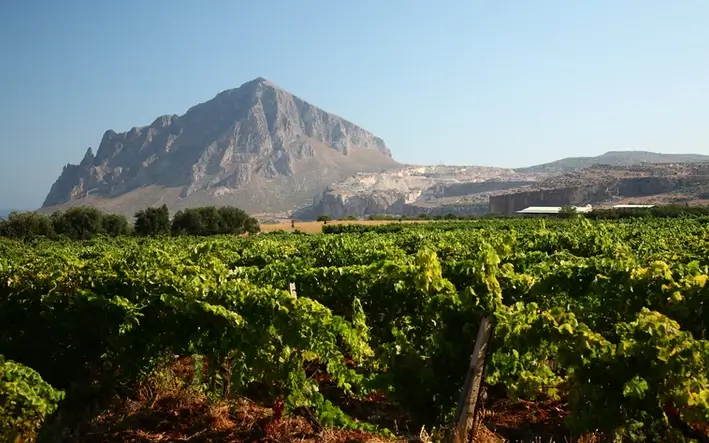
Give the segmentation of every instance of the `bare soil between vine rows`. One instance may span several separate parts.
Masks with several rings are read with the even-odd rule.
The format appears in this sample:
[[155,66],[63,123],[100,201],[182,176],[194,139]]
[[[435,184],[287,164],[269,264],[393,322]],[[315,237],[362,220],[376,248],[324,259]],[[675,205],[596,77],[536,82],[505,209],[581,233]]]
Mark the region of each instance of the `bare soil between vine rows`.
[[[149,405],[133,401],[116,410],[107,412],[98,417],[93,426],[76,440],[85,443],[126,442],[141,443],[164,442],[269,442],[298,443],[321,442],[332,443],[423,442],[430,441],[425,430],[416,433],[410,432],[402,438],[387,438],[363,432],[334,429],[320,429],[308,418],[301,415],[287,415],[276,421],[273,409],[245,399],[212,405],[202,396],[179,394],[161,398]],[[479,430],[476,441],[482,443],[513,441],[528,442],[561,442],[572,441],[560,426],[560,419],[565,413],[553,402],[533,403],[529,402],[517,403],[499,401],[494,409],[487,410],[490,417],[485,420],[485,428]],[[602,441],[587,437],[580,441],[590,443]]]
[[[73,441],[85,443],[124,442],[142,443],[165,442],[268,442],[296,443],[323,442],[329,443],[426,442],[433,441],[426,430],[406,428],[395,408],[384,400],[376,398],[366,404],[341,406],[354,416],[366,415],[379,417],[376,421],[399,433],[402,437],[388,438],[364,432],[323,428],[307,413],[288,414],[276,420],[274,408],[244,399],[211,404],[204,395],[191,391],[178,390],[165,392],[153,391],[136,400],[128,400],[96,417]],[[479,429],[475,441],[481,443],[504,442],[562,442],[573,441],[563,427],[563,419],[567,414],[561,402],[513,402],[501,399],[491,401],[483,414],[484,428]],[[587,437],[578,441],[593,443],[601,441]],[[438,441],[444,436],[440,433],[435,436]]]

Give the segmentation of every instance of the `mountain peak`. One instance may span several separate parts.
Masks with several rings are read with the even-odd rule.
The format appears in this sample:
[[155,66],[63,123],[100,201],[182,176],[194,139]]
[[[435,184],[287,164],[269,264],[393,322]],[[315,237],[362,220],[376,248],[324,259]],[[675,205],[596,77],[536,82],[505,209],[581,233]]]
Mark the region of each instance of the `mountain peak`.
[[254,79],[246,82],[241,85],[238,89],[240,89],[246,87],[250,87],[264,86],[271,87],[279,89],[278,86],[263,77],[258,77]]
[[108,207],[127,214],[148,205],[167,203],[173,209],[202,205],[234,205],[251,212],[290,210],[307,204],[328,185],[359,172],[372,172],[397,166],[383,140],[351,122],[323,110],[281,89],[261,76],[234,89],[223,91],[210,100],[192,107],[183,115],[166,115],[158,117],[149,126],[137,126],[126,132],[106,131],[95,154],[87,151],[81,164],[68,166],[52,187],[44,203],[44,207],[78,203]]
[[81,165],[83,166],[92,164],[95,158],[93,151],[91,147],[89,147],[86,152],[80,164]]

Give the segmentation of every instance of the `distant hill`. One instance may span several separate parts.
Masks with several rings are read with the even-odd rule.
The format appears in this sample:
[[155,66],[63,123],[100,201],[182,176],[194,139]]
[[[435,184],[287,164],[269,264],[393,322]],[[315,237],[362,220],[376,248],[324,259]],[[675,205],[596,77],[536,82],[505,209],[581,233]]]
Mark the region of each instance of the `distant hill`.
[[709,161],[709,156],[696,154],[666,154],[643,151],[610,151],[601,155],[593,157],[570,157],[543,164],[522,168],[516,168],[515,171],[522,173],[532,173],[553,174],[569,172],[597,165],[622,166],[628,166],[640,163],[675,163],[704,162]]
[[107,211],[129,215],[145,207],[166,204],[171,210],[208,205],[234,205],[252,213],[289,211],[308,204],[329,185],[360,172],[376,172],[399,166],[382,140],[364,129],[342,118],[319,109],[262,78],[257,78],[237,88],[221,92],[212,99],[189,109],[185,114],[158,117],[152,124],[121,133],[106,130],[96,154],[90,147],[80,164],[68,164],[50,190],[43,205],[43,213],[76,205],[91,205]]

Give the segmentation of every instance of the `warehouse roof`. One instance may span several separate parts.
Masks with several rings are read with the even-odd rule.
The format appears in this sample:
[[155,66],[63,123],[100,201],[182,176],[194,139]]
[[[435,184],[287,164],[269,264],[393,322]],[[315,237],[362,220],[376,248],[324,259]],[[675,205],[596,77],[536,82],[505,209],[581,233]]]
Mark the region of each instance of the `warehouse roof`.
[[[562,208],[561,206],[532,206],[516,212],[518,214],[557,214],[561,212]],[[591,205],[586,205],[588,206],[578,207],[574,206],[577,213],[584,213],[589,212],[593,209]]]

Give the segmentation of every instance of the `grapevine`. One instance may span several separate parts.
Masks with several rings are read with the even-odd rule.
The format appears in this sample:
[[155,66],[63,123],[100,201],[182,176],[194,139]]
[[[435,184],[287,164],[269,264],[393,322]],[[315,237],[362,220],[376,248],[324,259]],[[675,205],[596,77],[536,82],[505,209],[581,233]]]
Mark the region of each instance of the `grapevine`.
[[[675,219],[599,221],[577,220],[497,220],[435,223],[384,228],[331,228],[323,235],[278,234],[255,237],[96,238],[80,242],[40,240],[22,241],[0,239],[0,349],[7,358],[32,368],[50,385],[67,392],[67,398],[89,395],[99,397],[124,391],[177,356],[200,359],[207,369],[200,386],[217,400],[248,394],[253,386],[267,386],[273,398],[282,400],[285,413],[307,408],[325,425],[373,430],[377,427],[347,416],[321,388],[321,374],[346,397],[362,400],[374,391],[404,408],[414,421],[431,427],[449,423],[457,401],[480,318],[492,314],[496,327],[485,383],[501,387],[512,399],[558,398],[568,402],[568,427],[578,434],[597,430],[625,441],[688,441],[709,419],[709,318],[705,307],[709,297],[709,232],[701,219]],[[297,286],[297,296],[287,290],[292,282]]]

